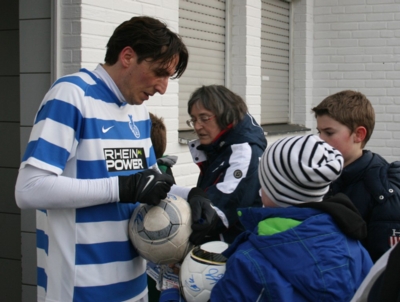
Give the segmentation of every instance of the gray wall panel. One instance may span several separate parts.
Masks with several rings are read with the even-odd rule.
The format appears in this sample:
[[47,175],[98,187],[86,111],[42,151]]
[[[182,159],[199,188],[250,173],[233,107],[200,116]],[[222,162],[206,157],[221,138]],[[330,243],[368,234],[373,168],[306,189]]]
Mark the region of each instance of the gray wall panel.
[[19,15],[20,19],[45,18],[50,18],[51,16],[51,5],[49,4],[50,0],[19,0],[20,5],[19,8]]
[[50,72],[51,63],[50,49],[51,51],[51,31],[50,20],[22,20],[20,23],[20,69],[21,73],[27,73]]
[[22,302],[37,302],[37,290],[36,286],[27,285],[23,285],[22,288]]
[[[0,202],[0,212],[7,213],[20,214],[20,210],[15,203],[14,192],[16,177],[17,179],[18,169],[16,168],[0,168],[0,186],[1,198],[3,202]],[[19,239],[19,234],[18,237]]]
[[[19,30],[12,30],[10,31],[0,31],[0,41],[7,41],[7,47],[0,47],[0,58],[2,58],[2,61],[0,65],[0,76],[11,75],[15,75],[13,76],[19,75],[19,56],[18,52],[19,34]],[[2,15],[0,13],[0,18]]]
[[0,281],[1,279],[0,285],[1,301],[8,302],[21,301],[21,270],[20,261],[18,261],[7,259],[0,259]]
[[22,265],[23,269],[22,274],[22,284],[36,285],[37,278],[36,259],[36,233],[27,233],[23,232],[21,235],[22,249]]
[[33,124],[34,118],[41,102],[44,96],[50,87],[51,85],[49,72],[44,74],[21,74],[20,78],[21,80],[21,87],[25,87],[21,92],[21,126],[32,126]]
[[34,209],[24,209],[26,210],[21,210],[21,231],[24,232],[31,232],[35,233],[36,231],[36,210]]
[[0,114],[0,121],[17,122],[20,120],[20,107],[19,96],[20,98],[19,91],[19,76],[0,76],[0,89],[1,93],[0,100],[1,107]]
[[[0,252],[0,258],[4,258],[11,259],[20,260],[20,233],[21,229],[20,224],[20,215],[16,215],[6,214],[0,213],[0,230],[4,230],[0,234],[0,242],[7,243],[1,245]],[[4,203],[2,199],[0,199],[0,203]]]
[[0,122],[0,140],[2,144],[0,148],[0,167],[11,168],[19,167],[20,161],[19,153],[18,153],[20,141],[19,134],[20,129],[19,127],[19,123],[6,123]]
[[1,14],[0,23],[0,27],[2,30],[11,29],[17,29],[18,27],[18,1],[12,0],[4,0],[0,1],[0,10]]
[[21,233],[20,212],[19,208],[15,205],[14,190],[15,182],[20,161],[20,139],[19,135],[20,119],[20,98],[19,73],[20,69],[19,62],[19,26],[18,13],[19,1],[13,0],[1,0],[0,5],[0,56],[2,60],[0,67],[0,138],[1,142],[0,147],[0,248],[0,301],[21,301],[21,282],[22,278],[21,267]]

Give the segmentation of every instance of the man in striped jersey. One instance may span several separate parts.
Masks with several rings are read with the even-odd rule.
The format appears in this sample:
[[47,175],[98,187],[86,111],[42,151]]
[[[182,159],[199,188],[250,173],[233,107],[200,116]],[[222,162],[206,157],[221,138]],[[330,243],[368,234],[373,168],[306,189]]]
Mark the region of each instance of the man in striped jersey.
[[37,245],[38,301],[147,301],[146,263],[131,245],[128,234],[128,222],[134,209],[139,203],[156,204],[165,197],[173,182],[172,176],[159,174],[150,135],[151,123],[148,111],[143,102],[156,93],[165,94],[169,78],[179,78],[185,70],[188,62],[188,52],[180,37],[174,33],[163,23],[153,18],[140,16],[127,20],[117,27],[108,42],[104,65],[100,63],[94,71],[83,69],[76,73],[62,77],[55,82],[45,96],[36,115],[30,138],[20,167],[15,193],[18,206],[24,209],[32,208],[37,209]]

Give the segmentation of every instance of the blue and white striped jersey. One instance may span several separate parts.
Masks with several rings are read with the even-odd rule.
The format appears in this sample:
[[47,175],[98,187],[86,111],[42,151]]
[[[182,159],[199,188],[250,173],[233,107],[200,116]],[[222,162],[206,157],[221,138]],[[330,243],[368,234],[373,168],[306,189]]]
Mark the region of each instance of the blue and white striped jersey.
[[[147,109],[144,105],[130,105],[122,102],[104,82],[83,68],[80,72],[60,78],[52,86],[44,98],[35,119],[29,142],[21,164],[21,168],[28,164],[56,174],[78,179],[95,179],[136,173],[157,164],[150,137],[151,123]],[[73,209],[42,209],[37,211],[37,249],[38,301],[135,301],[147,295],[146,264],[133,247],[128,237],[128,223],[136,204],[124,204],[116,202],[88,207],[77,207]]]

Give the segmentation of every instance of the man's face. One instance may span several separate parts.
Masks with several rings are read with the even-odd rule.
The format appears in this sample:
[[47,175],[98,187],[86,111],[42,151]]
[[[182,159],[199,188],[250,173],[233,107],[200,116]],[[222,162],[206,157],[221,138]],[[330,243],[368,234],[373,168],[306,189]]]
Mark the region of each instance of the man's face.
[[167,88],[169,79],[171,77],[175,74],[176,69],[179,59],[178,54],[167,67],[161,67],[159,62],[151,62],[144,60],[138,64],[136,55],[130,59],[130,63],[126,70],[125,70],[123,78],[121,80],[119,89],[120,89],[127,102],[132,105],[140,105],[156,93],[164,94]]
[[344,166],[346,166],[354,161],[362,155],[362,149],[359,143],[355,143],[355,133],[351,133],[350,129],[346,126],[335,120],[326,114],[321,116],[317,116],[317,129],[319,132],[319,137],[330,145],[338,150],[342,153],[344,160]]

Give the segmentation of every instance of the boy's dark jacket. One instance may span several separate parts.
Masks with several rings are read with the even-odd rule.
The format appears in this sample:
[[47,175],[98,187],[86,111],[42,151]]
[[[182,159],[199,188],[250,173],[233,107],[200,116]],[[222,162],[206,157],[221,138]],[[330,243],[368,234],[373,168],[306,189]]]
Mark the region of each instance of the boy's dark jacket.
[[380,156],[364,149],[363,156],[343,169],[341,176],[331,184],[327,197],[334,195],[339,192],[346,194],[356,207],[367,224],[368,236],[362,242],[370,254],[373,261],[377,261],[391,246],[391,242],[393,243],[400,239],[400,162],[397,161],[390,164]]

